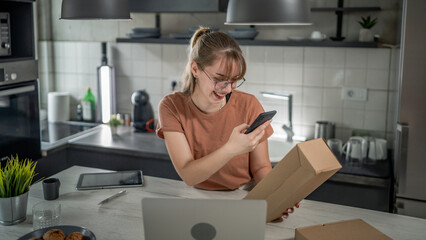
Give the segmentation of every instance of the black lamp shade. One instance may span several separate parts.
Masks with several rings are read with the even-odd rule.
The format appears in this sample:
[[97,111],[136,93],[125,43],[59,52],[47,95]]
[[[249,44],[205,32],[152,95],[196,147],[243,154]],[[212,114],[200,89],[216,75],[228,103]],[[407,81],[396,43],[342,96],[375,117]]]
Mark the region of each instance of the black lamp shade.
[[310,9],[307,0],[229,0],[225,25],[232,25],[309,25],[313,24],[309,20]]
[[97,19],[101,20],[103,19],[130,20],[130,13],[128,4],[128,0],[62,0],[61,19],[76,20],[90,20]]

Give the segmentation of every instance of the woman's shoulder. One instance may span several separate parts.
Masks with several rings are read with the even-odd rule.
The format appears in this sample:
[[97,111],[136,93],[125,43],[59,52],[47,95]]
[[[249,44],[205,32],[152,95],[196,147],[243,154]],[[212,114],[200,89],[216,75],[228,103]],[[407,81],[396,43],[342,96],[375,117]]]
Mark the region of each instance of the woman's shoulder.
[[259,102],[255,95],[245,92],[237,90],[233,90],[231,97],[233,95],[236,97],[234,98],[238,98],[238,102],[245,102],[249,104],[256,102]]
[[177,105],[175,104],[179,105],[187,101],[188,101],[188,96],[185,94],[181,92],[175,92],[170,94],[169,94],[165,96],[164,97],[161,102],[160,104],[161,104],[171,105],[169,104]]

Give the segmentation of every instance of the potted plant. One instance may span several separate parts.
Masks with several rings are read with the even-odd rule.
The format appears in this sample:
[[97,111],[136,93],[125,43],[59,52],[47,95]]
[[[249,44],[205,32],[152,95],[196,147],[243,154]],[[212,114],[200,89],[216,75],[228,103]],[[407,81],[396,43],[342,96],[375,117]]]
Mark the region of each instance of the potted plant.
[[370,15],[366,17],[362,17],[361,19],[363,20],[357,22],[361,25],[362,28],[360,30],[359,37],[359,41],[362,42],[368,42],[373,41],[373,32],[372,34],[371,29],[377,22],[377,18],[371,19]]
[[15,158],[11,156],[6,164],[4,168],[0,168],[0,224],[5,225],[13,225],[25,221],[26,217],[29,189],[35,175],[36,175],[35,171],[36,163],[28,159],[21,161],[18,159],[18,155]]
[[118,126],[123,124],[123,121],[116,116],[118,115],[111,115],[111,117],[108,123],[106,123],[110,126],[111,132],[113,135],[117,134],[117,128]]

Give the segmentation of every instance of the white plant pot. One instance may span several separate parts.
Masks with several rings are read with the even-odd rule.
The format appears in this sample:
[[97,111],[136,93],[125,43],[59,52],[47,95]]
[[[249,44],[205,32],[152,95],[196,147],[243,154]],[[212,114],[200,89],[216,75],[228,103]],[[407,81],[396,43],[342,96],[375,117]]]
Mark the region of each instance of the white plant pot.
[[7,198],[0,198],[0,224],[3,225],[12,225],[25,221],[26,217],[27,210],[28,196],[28,190],[27,192],[18,196]]
[[110,126],[111,134],[113,135],[117,135],[117,127]]
[[375,39],[374,38],[372,31],[369,29],[367,29],[361,28],[359,34],[359,42],[371,42]]

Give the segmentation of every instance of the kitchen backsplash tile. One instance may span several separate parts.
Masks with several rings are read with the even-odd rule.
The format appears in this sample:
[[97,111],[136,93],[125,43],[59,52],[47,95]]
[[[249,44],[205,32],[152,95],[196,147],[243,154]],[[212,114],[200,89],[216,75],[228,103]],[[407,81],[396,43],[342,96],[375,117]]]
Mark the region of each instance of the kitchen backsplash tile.
[[305,66],[304,70],[303,85],[306,86],[316,86],[321,87],[323,86],[324,78],[324,68],[320,67],[313,67]]
[[376,89],[385,90],[389,88],[388,84],[390,80],[389,77],[389,70],[375,69],[368,69],[367,72],[367,76],[366,87],[370,89]]
[[344,79],[345,73],[343,68],[337,68],[325,67],[324,70],[324,87],[342,87],[344,84]]
[[378,69],[389,70],[391,62],[390,53],[391,52],[387,49],[377,49],[377,51],[370,51],[368,52],[367,65],[369,69]]
[[[241,46],[247,61],[246,83],[240,89],[253,94],[261,101],[265,108],[277,109],[280,113],[274,120],[274,125],[287,124],[287,101],[272,102],[260,95],[259,91],[286,92],[293,93],[293,122],[295,135],[313,138],[315,121],[328,120],[336,123],[336,136],[346,141],[353,129],[368,129],[376,135],[382,135],[392,139],[394,127],[386,124],[396,114],[392,111],[396,105],[396,71],[392,63],[389,69],[389,64],[396,53],[390,49],[335,48]],[[120,113],[131,113],[132,107],[130,100],[131,94],[137,89],[148,89],[155,114],[157,114],[158,105],[164,95],[171,93],[171,80],[180,80],[186,64],[188,49],[187,45],[162,44],[108,43],[108,61],[116,68],[117,92],[117,108]],[[71,91],[73,105],[83,96],[87,87],[91,87],[97,98],[97,80],[96,69],[101,63],[101,42],[56,42],[43,41],[39,43],[40,79],[42,91]],[[342,100],[342,87],[359,87],[368,88],[368,102]],[[41,106],[46,108],[46,94],[41,95]],[[54,74],[44,74],[50,71]]]
[[345,51],[340,50],[342,49],[336,49],[332,48],[330,49],[326,49],[324,52],[324,65],[327,69],[327,67],[338,68],[344,68],[345,64]]
[[366,49],[352,48],[346,48],[345,64],[345,68],[360,68],[364,69],[367,68],[367,53],[368,53]]
[[324,66],[324,48],[316,47],[307,47],[305,48],[304,49],[304,65],[307,67],[312,67],[323,68]]
[[364,88],[366,85],[366,69],[358,68],[359,69],[351,68],[349,69],[345,69],[345,81],[344,79],[345,86],[351,87],[355,87]]

